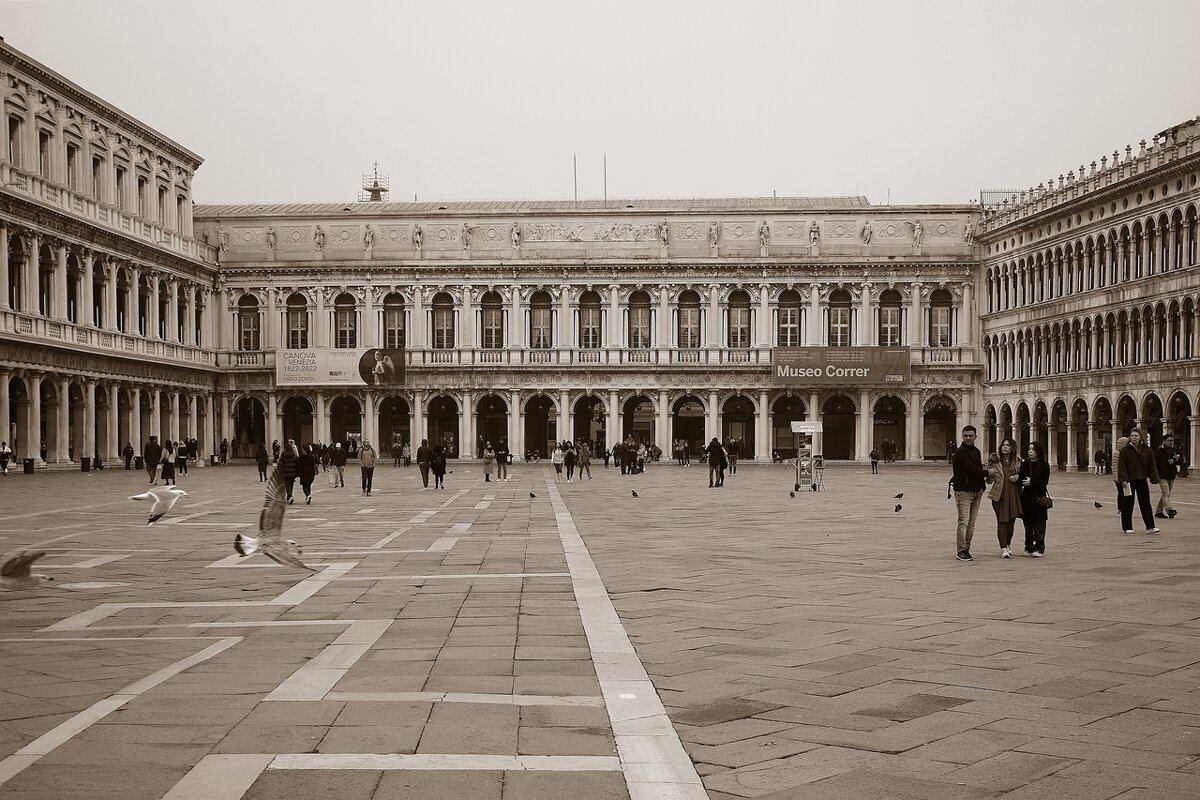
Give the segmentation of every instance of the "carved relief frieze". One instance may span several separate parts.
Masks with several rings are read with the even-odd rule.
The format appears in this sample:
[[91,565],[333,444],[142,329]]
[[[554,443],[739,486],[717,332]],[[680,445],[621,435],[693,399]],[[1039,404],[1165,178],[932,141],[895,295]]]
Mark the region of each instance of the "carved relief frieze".
[[932,238],[946,238],[957,237],[961,235],[962,226],[958,220],[952,219],[932,219],[926,221],[923,232],[925,236]]
[[594,226],[591,239],[595,241],[614,242],[629,242],[658,241],[658,226],[654,224],[641,224],[623,222]]
[[232,230],[232,243],[236,246],[250,246],[254,247],[259,246],[263,243],[263,233],[261,229],[257,227],[234,227]]
[[424,233],[424,238],[426,243],[448,244],[461,242],[461,236],[462,226],[457,224],[439,224],[428,226]]
[[489,247],[501,246],[510,247],[509,224],[480,224],[472,227],[473,245],[481,245]]
[[824,237],[828,239],[833,239],[846,240],[858,238],[859,225],[856,220],[832,220],[824,222],[823,233]]
[[378,228],[378,246],[382,247],[392,244],[399,246],[406,245],[411,243],[411,233],[410,226],[406,225],[380,225]]
[[758,235],[759,223],[753,220],[736,220],[734,221],[727,221],[722,223],[722,231],[726,240],[737,241],[745,241],[757,239]]
[[878,239],[904,239],[908,237],[909,233],[909,228],[906,222],[887,220],[887,221],[878,221],[874,228],[874,237]]
[[277,240],[279,249],[307,250],[312,248],[312,228],[306,225],[301,226],[279,226]]
[[785,220],[774,223],[772,232],[773,239],[782,241],[793,240],[807,240],[809,236],[809,231],[810,221],[802,220]]
[[361,249],[362,243],[361,227],[357,225],[330,225],[327,232],[327,247],[336,248],[346,248]]
[[670,238],[672,242],[679,241],[697,241],[706,239],[708,235],[708,224],[704,222],[677,222],[670,225]]

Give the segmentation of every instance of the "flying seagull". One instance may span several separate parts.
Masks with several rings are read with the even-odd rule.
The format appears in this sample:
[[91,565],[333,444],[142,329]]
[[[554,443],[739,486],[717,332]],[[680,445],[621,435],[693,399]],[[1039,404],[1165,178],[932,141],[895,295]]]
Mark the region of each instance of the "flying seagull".
[[148,525],[152,525],[161,518],[175,505],[179,498],[188,496],[186,492],[174,486],[165,486],[150,489],[144,493],[130,496],[130,500],[153,500],[153,504],[148,517]]
[[234,543],[234,549],[240,556],[248,556],[259,551],[268,558],[282,565],[295,567],[311,571],[316,571],[302,562],[297,556],[302,553],[302,548],[293,540],[283,540],[282,535],[282,527],[286,501],[286,493],[280,468],[276,467],[268,478],[264,506],[260,514],[259,530],[261,535],[256,538],[237,534]]
[[55,578],[42,574],[30,574],[30,568],[34,562],[47,554],[43,551],[32,552],[26,551],[18,551],[5,556],[0,571],[0,589],[7,590],[19,590],[35,588],[45,581],[52,582]]
[[894,496],[894,499],[899,499],[903,498],[904,494],[902,491]]

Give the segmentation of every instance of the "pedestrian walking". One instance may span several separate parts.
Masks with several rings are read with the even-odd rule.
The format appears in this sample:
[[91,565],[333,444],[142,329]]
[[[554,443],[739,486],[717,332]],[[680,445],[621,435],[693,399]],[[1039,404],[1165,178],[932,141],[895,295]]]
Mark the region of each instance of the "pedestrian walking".
[[155,485],[157,481],[157,473],[162,459],[163,447],[158,441],[156,436],[150,435],[148,442],[144,445],[143,452],[143,463],[149,477],[149,485]]
[[1048,484],[1050,480],[1050,467],[1047,462],[1044,445],[1039,441],[1032,441],[1028,447],[1026,460],[1021,463],[1018,475],[1020,490],[1021,517],[1025,532],[1025,552],[1032,557],[1039,558],[1045,556],[1045,538],[1049,506]]
[[1145,526],[1146,533],[1157,534],[1159,529],[1154,522],[1150,496],[1149,483],[1157,484],[1160,480],[1153,452],[1143,441],[1143,433],[1136,428],[1130,432],[1128,444],[1119,451],[1117,478],[1122,487],[1122,527],[1124,532],[1128,534],[1134,533],[1132,519],[1133,506],[1135,497]]
[[405,442],[402,447],[401,452],[404,467],[406,468],[411,467],[412,459],[411,443]]
[[347,452],[342,446],[340,442],[334,444],[333,450],[330,455],[330,462],[333,469],[334,488],[345,488],[344,477],[344,471],[347,461]]
[[186,442],[181,442],[176,444],[175,457],[175,463],[176,475],[188,475],[188,454]]
[[709,444],[703,451],[709,468],[708,472],[709,488],[713,488],[719,486],[722,475],[722,469],[721,465],[724,458],[723,450],[717,438],[713,437]]
[[135,452],[131,442],[127,442],[122,451],[122,455],[124,462],[124,470],[131,470],[132,466],[132,462],[135,455]]
[[491,482],[491,477],[493,468],[493,464],[495,460],[495,452],[491,446],[490,441],[486,441],[482,452],[483,466],[485,477],[485,482]]
[[1162,519],[1174,519],[1177,513],[1171,502],[1174,481],[1178,476],[1181,456],[1174,446],[1174,438],[1172,434],[1167,434],[1163,438],[1159,448],[1155,452],[1155,464],[1157,469],[1159,480],[1160,497],[1156,505],[1155,517]]
[[[0,442],[0,472],[7,476],[9,463],[13,458],[13,452],[6,442]],[[126,469],[130,468],[126,465]]]
[[306,505],[310,505],[312,498],[312,486],[317,473],[317,459],[312,450],[312,446],[305,444],[302,449],[298,461],[298,475],[301,486],[306,499]]
[[572,483],[574,472],[577,461],[577,454],[571,442],[566,442],[563,446],[563,462],[566,472],[566,483]]
[[1104,460],[1105,462],[1105,453],[1102,447],[1095,452],[1094,457],[1095,474],[1098,476],[1103,475],[1105,467]]
[[423,488],[427,489],[429,485],[429,475],[434,455],[434,451],[428,444],[428,439],[422,439],[420,445],[417,450],[416,457],[422,480]]
[[956,559],[962,561],[973,561],[970,549],[979,509],[984,493],[986,474],[980,452],[975,445],[977,430],[972,424],[962,428],[962,443],[954,450],[951,460],[953,471],[950,483],[953,490],[957,513],[956,542]]
[[726,448],[726,452],[729,474],[736,474],[738,459],[740,455],[741,446],[740,442],[737,438],[733,438],[728,441]]
[[377,455],[369,440],[364,439],[359,449],[359,458],[361,474],[362,490],[364,496],[371,496],[372,492],[373,476],[375,466],[377,459]]
[[496,458],[497,468],[496,473],[498,481],[502,480],[507,482],[509,480],[507,469],[510,457],[510,452],[504,438],[501,438],[496,449]]
[[267,481],[267,471],[269,463],[269,456],[264,443],[259,443],[256,449],[255,458],[260,482]]
[[286,447],[282,448],[278,458],[278,468],[284,481],[286,501],[289,505],[294,503],[294,483],[299,474],[299,453],[296,448],[294,440],[288,438]]
[[278,440],[273,440],[271,447],[272,455],[272,463],[279,465],[281,453],[281,446]]
[[585,470],[587,474],[588,480],[592,479],[590,468],[592,456],[591,447],[585,442],[579,446],[578,461],[578,470],[581,480]]
[[879,470],[878,468],[880,457],[880,452],[878,447],[871,449],[869,456],[872,474],[879,474]]
[[435,489],[439,488],[444,489],[444,478],[446,471],[446,458],[444,445],[440,444],[433,449],[430,464],[430,471],[433,473],[435,482]]
[[[1011,554],[1011,547],[1016,521],[1022,516],[1021,493],[1018,485],[1021,460],[1017,454],[1018,446],[1014,440],[1005,437],[1000,443],[998,452],[989,456],[985,481],[991,484],[986,496],[991,502],[997,520],[997,533],[1001,558],[1009,558]],[[1025,549],[1027,554],[1031,552],[1028,536]]]
[[167,440],[162,447],[161,464],[161,474],[164,486],[176,484],[175,475],[175,445],[171,440]]
[[555,483],[560,483],[562,480],[563,469],[565,460],[565,453],[557,442],[551,455],[551,462],[555,471]]

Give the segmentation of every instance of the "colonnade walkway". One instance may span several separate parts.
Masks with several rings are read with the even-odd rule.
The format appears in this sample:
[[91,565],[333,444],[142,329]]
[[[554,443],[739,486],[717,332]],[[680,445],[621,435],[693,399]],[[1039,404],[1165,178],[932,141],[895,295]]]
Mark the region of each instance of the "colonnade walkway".
[[747,465],[710,490],[704,468],[655,465],[639,477],[597,467],[593,479],[555,485],[547,464],[514,466],[510,481],[485,483],[478,464],[458,464],[442,490],[421,490],[418,468],[376,467],[372,497],[360,493],[356,468],[339,489],[319,474],[311,507],[300,498],[285,513],[285,535],[299,541],[312,574],[233,554],[232,538],[256,532],[263,491],[252,466],[211,467],[178,479],[187,496],[158,525],[146,527],[147,505],[125,499],[146,486],[145,473],[120,471],[0,477],[6,512],[0,549],[44,548],[38,568],[57,579],[50,587],[0,593],[0,798],[228,800],[282,798],[560,798],[662,800],[909,798],[1192,798],[1200,792],[1200,493],[1193,478],[1176,481],[1176,517],[1157,535],[1120,533],[1108,477],[1055,472],[1046,558],[999,559],[993,516],[985,501],[970,563],[954,561],[954,504],[946,499],[945,471],[886,464],[878,477],[852,464],[826,470],[826,492],[790,494],[794,472],[785,465]]

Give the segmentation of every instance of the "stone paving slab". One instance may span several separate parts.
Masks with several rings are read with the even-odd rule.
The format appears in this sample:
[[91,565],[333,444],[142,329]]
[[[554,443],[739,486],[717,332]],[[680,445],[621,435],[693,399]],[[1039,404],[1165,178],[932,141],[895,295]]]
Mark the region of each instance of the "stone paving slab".
[[[44,542],[46,571],[77,587],[0,595],[0,761],[66,725],[70,734],[9,777],[0,765],[0,798],[167,797],[214,758],[244,759],[229,775],[232,797],[386,798],[776,798],[1163,798],[1200,796],[1200,581],[1200,493],[1189,478],[1175,485],[1180,516],[1157,537],[1118,534],[1109,480],[1055,472],[1047,559],[998,559],[989,508],[982,508],[972,564],[953,561],[953,504],[945,501],[945,469],[894,466],[879,476],[845,465],[827,472],[828,491],[790,498],[787,468],[743,465],[722,489],[707,489],[704,473],[666,466],[637,477],[596,469],[596,480],[547,488],[544,468],[520,468],[508,484],[485,484],[469,464],[457,467],[449,492],[419,491],[416,470],[379,468],[374,498],[316,483],[314,505],[288,508],[288,534],[302,541],[316,576],[229,557],[232,532],[253,530],[262,496],[251,467],[204,468],[181,481],[193,496],[175,519],[147,530],[142,506],[123,498],[141,487],[137,473],[9,475],[0,492],[20,529],[1,533],[6,550]],[[612,603],[636,651],[617,656],[620,641],[586,626],[592,598]],[[623,709],[625,693],[666,707],[661,723]],[[585,578],[569,563],[585,546],[596,577]],[[652,763],[675,750],[693,772]],[[382,754],[393,760],[332,763]]]

